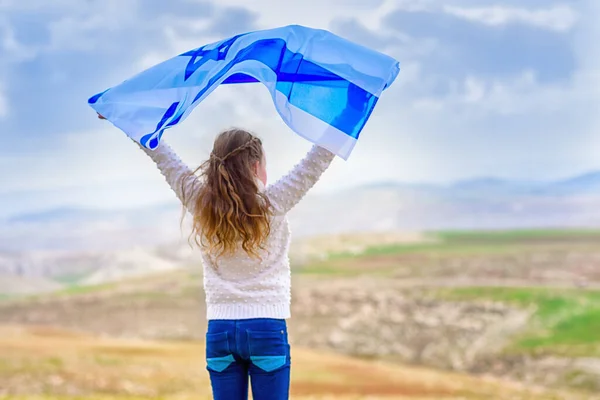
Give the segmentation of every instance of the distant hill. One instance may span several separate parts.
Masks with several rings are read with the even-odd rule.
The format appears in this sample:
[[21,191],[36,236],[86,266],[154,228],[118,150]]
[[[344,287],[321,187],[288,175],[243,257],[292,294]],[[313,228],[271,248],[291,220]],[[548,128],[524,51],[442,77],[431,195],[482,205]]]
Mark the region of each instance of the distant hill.
[[[311,193],[289,214],[295,237],[361,231],[417,231],[441,229],[487,229],[553,227],[600,226],[600,171],[553,182],[520,182],[487,177],[457,182],[451,185],[411,184],[388,182],[367,185],[333,193],[317,195]],[[184,239],[189,231],[186,224],[182,233],[179,223],[181,208],[175,202],[151,207],[126,210],[92,210],[66,207],[16,215],[0,222],[0,251],[8,252],[38,250],[125,250],[140,244],[152,246]]]
[[600,171],[595,172],[591,172],[577,177],[557,182],[549,187],[555,191],[569,194],[600,194]]
[[386,183],[365,186],[326,196],[309,196],[290,216],[297,231],[307,234],[388,229],[392,230],[413,231],[448,229],[492,229],[566,227],[600,227],[600,171],[556,182],[526,182],[505,180],[487,177],[457,182],[446,186],[441,185]]
[[18,296],[53,292],[61,289],[64,286],[59,283],[50,279],[42,277],[20,276],[12,274],[0,272],[0,296]]

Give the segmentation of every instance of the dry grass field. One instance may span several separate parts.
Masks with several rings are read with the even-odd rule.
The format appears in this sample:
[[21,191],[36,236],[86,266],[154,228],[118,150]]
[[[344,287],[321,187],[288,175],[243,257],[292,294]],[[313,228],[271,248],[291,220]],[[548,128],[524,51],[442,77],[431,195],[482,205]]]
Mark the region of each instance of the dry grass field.
[[[97,336],[52,328],[37,327],[3,326],[0,331],[0,397],[4,399],[52,400],[75,399],[138,399],[147,398],[184,400],[210,398],[210,386],[203,362],[204,345],[198,342],[124,340]],[[475,378],[464,375],[355,359],[333,354],[296,348],[293,352],[293,366],[292,399],[463,399],[549,400],[554,399],[591,399],[590,395],[537,391],[523,388],[516,384],[492,379]]]

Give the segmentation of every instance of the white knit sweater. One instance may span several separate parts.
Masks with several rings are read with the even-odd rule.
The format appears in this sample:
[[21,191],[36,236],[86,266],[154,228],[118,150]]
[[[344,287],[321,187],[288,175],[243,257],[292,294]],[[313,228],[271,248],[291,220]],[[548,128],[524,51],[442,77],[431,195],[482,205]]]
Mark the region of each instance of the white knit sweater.
[[[271,232],[260,260],[250,257],[240,248],[235,255],[218,259],[218,270],[208,255],[201,249],[202,253],[207,310],[207,319],[234,319],[267,318],[286,319],[290,317],[291,281],[289,258],[290,232],[286,215],[318,180],[334,159],[334,154],[316,145],[308,153],[306,157],[285,176],[275,183],[266,187],[260,184],[260,189],[265,192],[273,206],[274,215],[271,221]],[[180,159],[164,141],[153,151],[142,148],[154,161],[179,199],[183,202],[182,183],[186,196],[184,207],[193,215],[195,200],[192,189],[198,187],[198,177],[190,175],[191,170]]]

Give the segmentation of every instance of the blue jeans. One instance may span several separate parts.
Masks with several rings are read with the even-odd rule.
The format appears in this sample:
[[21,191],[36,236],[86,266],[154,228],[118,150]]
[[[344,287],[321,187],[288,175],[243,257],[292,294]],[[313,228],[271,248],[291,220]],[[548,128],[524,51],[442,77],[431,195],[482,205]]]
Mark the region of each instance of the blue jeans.
[[248,396],[248,386],[250,377],[253,399],[258,400],[284,400],[289,398],[290,374],[291,360],[286,321],[278,319],[261,319],[229,320],[209,320],[208,325],[208,331],[206,335],[206,352],[207,368],[210,376],[214,400],[246,400]]

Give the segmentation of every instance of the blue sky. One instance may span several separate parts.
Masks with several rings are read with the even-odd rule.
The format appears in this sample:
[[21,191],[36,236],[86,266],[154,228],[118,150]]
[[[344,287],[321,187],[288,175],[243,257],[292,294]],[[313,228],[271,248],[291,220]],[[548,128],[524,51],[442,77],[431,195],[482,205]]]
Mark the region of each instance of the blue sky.
[[[201,1],[189,0],[159,1],[75,0],[29,1],[0,0],[0,139],[0,167],[3,172],[0,200],[2,215],[65,206],[119,208],[173,201],[173,196],[150,161],[121,132],[97,120],[86,102],[88,97],[180,52],[244,31],[297,23],[328,30],[396,57],[402,65],[398,80],[383,96],[348,163],[338,159],[316,190],[328,190],[372,181],[446,182],[480,176],[516,179],[556,179],[600,169],[600,88],[600,58],[598,51],[600,3],[594,0],[562,2],[501,0],[409,1],[330,0],[325,7],[317,0],[257,0],[250,10],[244,0]],[[234,125],[250,128],[265,138],[269,173],[273,180],[297,162],[310,145],[289,131],[277,116],[267,91],[261,85],[227,86],[213,93],[184,123],[164,137],[191,166],[201,164],[217,131]]]

